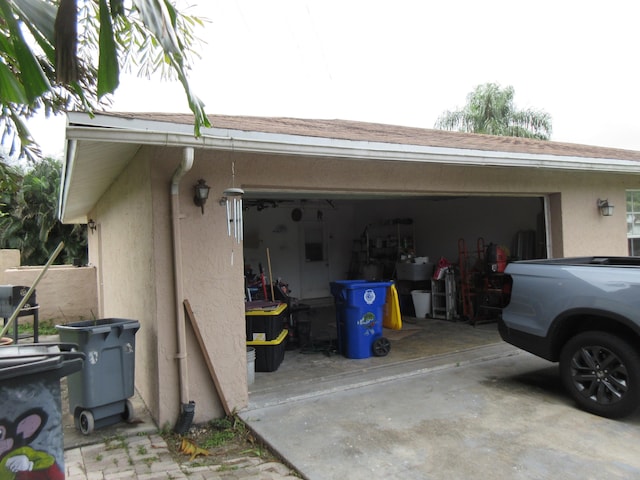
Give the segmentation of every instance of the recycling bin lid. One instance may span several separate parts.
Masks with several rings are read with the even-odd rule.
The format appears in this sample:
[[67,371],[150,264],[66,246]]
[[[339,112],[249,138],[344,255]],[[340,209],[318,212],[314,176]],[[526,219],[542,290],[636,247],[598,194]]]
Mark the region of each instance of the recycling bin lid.
[[394,283],[390,281],[350,281],[350,282],[339,285],[344,289],[352,290],[359,289],[375,288],[384,287],[389,287]]
[[82,368],[84,353],[71,350],[71,346],[67,344],[26,344],[22,345],[13,345],[0,347],[0,381],[21,376],[58,370],[59,376],[65,376]]

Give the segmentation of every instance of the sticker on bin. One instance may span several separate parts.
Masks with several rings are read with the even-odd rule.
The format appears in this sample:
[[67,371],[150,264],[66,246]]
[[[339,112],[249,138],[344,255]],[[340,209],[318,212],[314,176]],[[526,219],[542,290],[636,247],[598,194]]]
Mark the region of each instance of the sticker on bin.
[[266,333],[261,333],[257,332],[252,334],[253,340],[254,341],[266,341]]
[[366,289],[364,293],[364,298],[365,302],[369,305],[373,304],[376,298],[376,297],[375,293],[373,289]]
[[371,312],[366,312],[363,316],[357,323],[364,328],[364,335],[375,335],[376,318],[375,314]]

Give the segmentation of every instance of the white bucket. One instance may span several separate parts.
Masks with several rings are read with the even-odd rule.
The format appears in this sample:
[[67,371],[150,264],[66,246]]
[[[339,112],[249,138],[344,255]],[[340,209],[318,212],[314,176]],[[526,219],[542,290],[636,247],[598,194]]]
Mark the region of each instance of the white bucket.
[[255,380],[255,354],[256,356],[255,348],[251,347],[247,347],[247,379],[248,385],[252,385]]
[[411,293],[414,306],[415,312],[417,318],[424,318],[430,313],[431,303],[431,292],[427,290],[412,290]]

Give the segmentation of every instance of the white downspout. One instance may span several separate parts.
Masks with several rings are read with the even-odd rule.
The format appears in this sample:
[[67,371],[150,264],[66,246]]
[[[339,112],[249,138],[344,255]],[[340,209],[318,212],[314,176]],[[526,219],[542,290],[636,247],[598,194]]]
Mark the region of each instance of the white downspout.
[[173,249],[174,281],[175,310],[176,320],[177,348],[176,358],[178,362],[181,410],[174,430],[180,434],[185,433],[190,427],[194,415],[195,403],[189,400],[186,336],[185,316],[183,302],[184,297],[183,288],[183,272],[179,204],[179,184],[183,176],[192,168],[194,159],[194,151],[193,147],[186,147],[184,151],[183,159],[173,175],[171,185],[171,206]]

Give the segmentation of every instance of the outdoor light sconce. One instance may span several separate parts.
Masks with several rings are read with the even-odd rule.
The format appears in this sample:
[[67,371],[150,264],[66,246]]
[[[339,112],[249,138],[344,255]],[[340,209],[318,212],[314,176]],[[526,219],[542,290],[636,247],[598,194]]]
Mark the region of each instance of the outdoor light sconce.
[[93,219],[89,219],[89,220],[87,224],[88,228],[90,229],[92,234],[94,233],[97,228],[97,224],[96,223]]
[[597,202],[597,206],[602,216],[612,216],[613,214],[614,206],[609,203],[608,199],[602,200],[598,199]]
[[220,205],[226,207],[228,235],[234,237],[239,244],[242,241],[243,237],[243,206],[242,197],[245,191],[240,188],[231,187],[225,190],[220,200]]
[[194,195],[194,201],[195,205],[201,207],[202,214],[204,214],[204,205],[206,202],[209,194],[210,188],[206,183],[204,179],[199,179],[197,184],[194,187],[195,194]]

